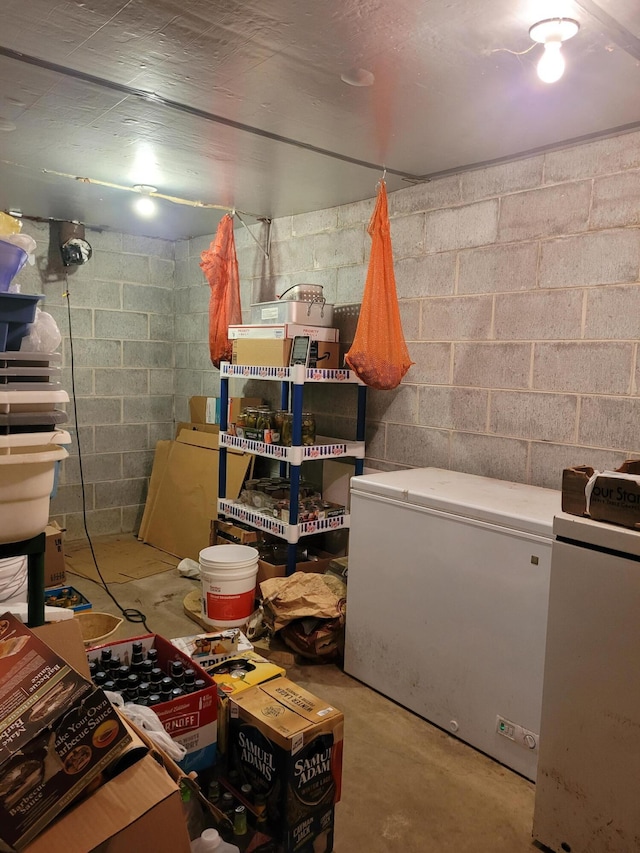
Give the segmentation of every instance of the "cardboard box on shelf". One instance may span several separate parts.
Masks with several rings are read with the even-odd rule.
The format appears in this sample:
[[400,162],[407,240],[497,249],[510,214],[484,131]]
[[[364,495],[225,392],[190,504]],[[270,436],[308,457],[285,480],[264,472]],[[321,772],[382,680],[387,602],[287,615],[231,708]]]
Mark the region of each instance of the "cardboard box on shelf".
[[[189,405],[191,422],[212,425],[220,424],[220,398],[215,397],[195,396],[190,398]],[[227,418],[229,423],[235,422],[239,413],[246,407],[263,405],[262,397],[229,397]]]
[[314,340],[333,342],[339,342],[339,330],[335,328],[299,324],[283,323],[284,324],[260,325],[230,325],[228,329],[229,340],[250,338],[257,339],[279,339],[292,338],[296,336],[307,336]]
[[[287,567],[280,555],[269,556],[265,555],[258,560],[257,584],[259,589],[259,584],[266,580],[277,577],[285,577]],[[308,548],[309,556],[313,558],[296,562],[295,570],[299,572],[316,573],[325,573],[335,556],[322,551],[316,551]],[[277,563],[272,561],[277,559]]]
[[54,587],[66,584],[66,574],[65,559],[63,545],[63,535],[65,531],[56,523],[49,523],[45,529],[45,588],[50,587]]
[[244,525],[240,522],[232,522],[220,519],[212,519],[211,524],[210,545],[224,544],[246,544],[250,545],[262,541],[263,537],[262,531],[257,530]]
[[320,368],[337,369],[341,367],[340,354],[340,344],[336,342],[329,342],[312,340],[310,345],[309,362],[309,367],[313,368],[317,367]]
[[251,784],[254,796],[265,797],[269,831],[288,853],[313,842],[313,850],[332,850],[333,806],[340,800],[343,738],[343,716],[341,712],[283,676],[229,696],[229,725],[228,748],[229,773],[223,782],[239,796],[241,784]]
[[100,645],[86,651],[88,660],[99,659],[102,649],[110,649],[118,654],[123,662],[131,659],[133,642],[137,641],[141,642],[145,653],[152,647],[158,651],[158,666],[166,672],[171,661],[178,660],[196,670],[196,677],[204,680],[206,686],[201,690],[155,705],[153,709],[160,719],[167,733],[187,748],[187,753],[179,766],[187,773],[193,770],[202,770],[214,764],[216,752],[217,688],[211,677],[188,655],[174,645],[171,641],[156,634],[152,634]]
[[42,639],[46,634],[32,632],[11,614],[0,615],[0,840],[10,848],[23,848],[48,826],[55,817],[80,796],[83,792],[123,751],[132,739],[104,693],[73,668]]
[[291,346],[291,339],[237,339],[233,341],[232,364],[255,366],[288,366]]

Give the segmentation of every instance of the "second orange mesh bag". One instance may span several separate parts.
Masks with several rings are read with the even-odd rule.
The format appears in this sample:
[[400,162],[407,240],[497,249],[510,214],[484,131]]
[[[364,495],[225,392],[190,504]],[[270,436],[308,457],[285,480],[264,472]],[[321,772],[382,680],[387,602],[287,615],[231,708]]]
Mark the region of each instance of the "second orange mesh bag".
[[371,253],[358,324],[352,345],[345,358],[348,365],[367,386],[382,390],[390,390],[398,386],[412,364],[403,334],[396,289],[385,183],[381,180],[376,206],[368,227],[368,232],[372,240]]
[[239,277],[233,227],[233,217],[227,214],[220,221],[215,239],[207,250],[201,253],[200,265],[208,281],[211,290],[209,305],[209,342],[211,361],[218,368],[221,361],[231,361],[232,351],[232,343],[228,337],[228,328],[230,324],[242,324]]

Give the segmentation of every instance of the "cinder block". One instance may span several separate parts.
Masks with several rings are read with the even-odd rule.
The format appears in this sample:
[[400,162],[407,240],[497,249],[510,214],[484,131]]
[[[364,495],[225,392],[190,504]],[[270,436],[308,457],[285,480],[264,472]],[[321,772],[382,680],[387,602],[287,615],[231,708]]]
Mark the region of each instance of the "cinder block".
[[144,452],[127,452],[122,454],[122,464],[124,477],[130,479],[150,476],[153,465],[154,451],[149,450]]
[[464,172],[460,176],[461,198],[462,203],[467,203],[481,199],[498,196],[542,185],[544,157],[542,156],[529,157],[500,164]]
[[211,296],[211,290],[206,281],[204,280],[197,285],[189,287],[186,291],[188,295],[188,309],[185,313],[208,313]]
[[562,485],[562,472],[564,468],[580,465],[590,465],[598,470],[615,470],[625,459],[624,453],[616,453],[602,450],[595,447],[582,447],[577,445],[555,444],[547,442],[533,441],[530,445],[530,481],[532,485],[560,490]]
[[580,393],[611,394],[628,394],[630,389],[632,368],[633,345],[628,343],[575,342],[577,343],[535,343],[533,371],[533,389],[540,390]]
[[[390,224],[393,259],[421,256],[425,251],[425,214],[418,213],[392,219]],[[371,249],[371,240],[367,234],[366,260],[370,259]]]
[[453,429],[483,433],[486,429],[488,400],[488,391],[479,389],[421,385],[419,389],[419,413],[418,420],[421,425],[443,429]]
[[166,239],[156,238],[126,234],[122,234],[122,252],[127,253],[154,256],[168,260],[174,261],[174,242]]
[[[315,235],[310,235],[305,237],[277,242],[272,242],[270,256],[270,268],[285,273],[299,271],[310,270],[314,268],[314,255]],[[264,256],[259,259],[260,269],[264,267]],[[327,263],[322,265],[331,266]]]
[[185,342],[177,342],[174,346],[174,366],[177,368],[187,368],[189,365],[189,349],[191,345]]
[[211,359],[209,341],[200,343],[197,342],[188,344],[188,359],[187,363],[176,366],[205,371],[213,369]]
[[449,295],[454,293],[456,270],[456,252],[442,252],[418,257],[399,259],[394,265],[397,291],[399,298],[405,298]]
[[124,366],[139,367],[157,367],[168,368],[173,367],[173,345],[168,342],[144,341],[125,341],[122,343],[123,351],[123,362]]
[[118,507],[143,504],[146,498],[148,481],[145,477],[135,479],[124,479],[112,483],[104,482],[95,484],[95,509],[101,509],[112,507]]
[[[578,443],[600,448],[625,449],[627,454],[637,454],[640,449],[640,439],[638,429],[640,421],[640,398],[619,398],[611,396],[586,396],[582,399],[579,424]],[[586,464],[593,464],[587,456]]]
[[588,339],[638,340],[640,336],[640,288],[636,285],[589,289],[587,293],[587,306],[585,324],[584,337]]
[[[56,496],[50,500],[50,515],[65,515],[68,513],[81,512],[83,508],[83,499],[82,490],[80,484],[73,484],[67,485],[63,484],[58,486]],[[87,484],[84,491],[86,508],[90,510],[94,508],[94,484]]]
[[632,229],[606,231],[542,242],[539,279],[541,287],[564,287],[619,283],[637,281],[640,267],[640,241],[638,233]]
[[202,381],[203,371],[187,369],[176,370],[175,381],[175,392],[177,396],[184,396],[188,397],[202,394]]
[[386,429],[387,433],[385,459],[390,462],[415,467],[425,467],[450,468],[449,432],[440,430],[392,423],[388,423]]
[[[337,274],[337,287],[336,304],[345,304],[362,301],[368,269],[368,263],[359,264],[339,267],[336,272]],[[396,284],[397,282],[397,266],[396,268]]]
[[[93,483],[105,481],[118,481],[122,476],[122,453],[100,453],[83,455],[83,472],[85,483]],[[72,465],[65,465],[65,484],[80,483],[80,476],[78,458],[66,460]]]
[[550,183],[573,180],[624,171],[640,167],[640,132],[636,131],[629,133],[578,145],[574,147],[554,152],[550,152],[545,155],[545,182]]
[[[149,445],[150,449],[155,449],[157,441],[164,440],[170,440],[174,438],[175,434],[175,427],[173,423],[149,423]],[[175,420],[176,422],[180,421],[189,422],[188,400],[184,398],[185,408],[179,412],[176,409]]]
[[[70,298],[72,310],[72,321],[75,312],[81,307],[90,308],[98,307],[102,309],[122,309],[122,291],[123,285],[117,282],[90,280],[83,282],[81,286],[75,287],[71,278],[70,287]],[[45,304],[46,310],[50,311],[50,301],[48,295]]]
[[512,482],[527,482],[527,467],[528,445],[525,441],[514,439],[460,432],[454,432],[451,437],[451,469]]
[[482,296],[439,297],[423,301],[421,336],[423,340],[455,341],[488,339],[491,335],[492,305],[493,298],[489,295]]
[[175,263],[173,259],[170,260],[152,255],[149,258],[149,279],[151,284],[158,287],[173,288],[175,279]]
[[599,178],[594,181],[590,223],[591,228],[607,228],[640,224],[640,206],[638,202],[640,195],[640,170],[626,172],[608,177]]
[[[326,267],[337,267],[361,263],[365,260],[364,243],[364,232],[362,228],[357,227],[334,232],[317,234],[313,237],[314,269],[322,269]],[[306,241],[310,238],[300,238]],[[297,243],[296,239],[293,243]]]
[[291,217],[291,236],[294,238],[336,229],[338,225],[337,212],[337,207],[327,209],[312,211],[313,212],[295,215]]
[[145,255],[122,254],[113,252],[105,252],[98,250],[93,253],[91,261],[78,269],[76,276],[81,280],[125,281],[145,284],[149,283],[149,257]]
[[[75,343],[76,339],[84,338],[89,339],[93,338],[94,334],[93,319],[93,311],[88,308],[82,308],[72,307],[71,316],[71,326]],[[69,323],[67,305],[58,306],[47,302],[41,308],[53,317],[60,332],[64,336],[69,336]]]
[[77,397],[78,423],[82,426],[92,424],[97,425],[122,423],[122,399],[118,397]]
[[125,311],[108,311],[96,310],[94,314],[95,332],[96,337],[105,339],[130,340],[146,340],[149,336],[149,315],[147,314]]
[[527,343],[486,342],[488,343],[455,343],[454,348],[453,385],[476,387],[524,389],[528,388],[532,345]]
[[418,341],[420,338],[420,328],[421,300],[413,300],[401,299],[399,303],[401,322],[405,341]]
[[556,442],[574,442],[576,431],[577,397],[572,395],[500,391],[491,391],[489,432],[502,436]]
[[149,394],[154,395],[170,395],[174,393],[174,370],[170,369],[153,369],[149,371]]
[[[94,392],[94,370],[90,368],[80,368],[76,365],[74,372],[75,376],[75,391],[78,396],[91,396]],[[72,391],[71,367],[64,367],[61,374],[61,384],[63,389],[67,390],[70,395]]]
[[451,383],[451,363],[452,343],[439,343],[409,342],[408,346],[410,357],[414,363],[405,376],[404,381],[408,383],[447,385]]
[[175,241],[174,246],[174,260],[176,261],[185,259],[189,257],[189,239],[182,239]]
[[540,291],[536,292],[500,294],[495,296],[494,336],[498,340],[558,340],[577,339],[581,337],[583,294],[581,290],[566,291]]
[[123,398],[123,423],[131,423],[167,422],[173,420],[173,397],[169,395],[165,396],[149,396],[141,398]]
[[96,431],[95,450],[99,453],[104,453],[116,451],[139,451],[148,449],[148,431],[147,424],[117,424],[115,425],[102,425]]
[[149,314],[149,338],[152,340],[173,342],[175,335],[175,320],[173,314],[167,315]]
[[496,241],[498,216],[498,201],[493,199],[461,207],[434,211],[426,213],[426,227],[425,246],[427,252],[436,252],[490,244]]
[[193,342],[203,340],[208,330],[208,316],[204,313],[198,314],[176,315],[175,320],[175,337],[176,341],[182,341]]
[[[131,284],[122,284],[123,308],[127,311],[136,311],[161,314],[173,313],[174,308],[174,292],[158,286],[143,286]],[[108,307],[100,304],[101,308]]]
[[100,396],[116,396],[145,395],[149,393],[149,371],[145,369],[133,369],[122,368],[118,369],[95,369],[95,395]]
[[497,238],[497,242],[510,242],[584,231],[588,226],[591,186],[590,180],[578,183],[567,184],[528,191],[506,196],[501,200],[499,226]]
[[[123,252],[123,247],[124,236],[121,232],[88,228],[86,230],[86,238],[94,251]],[[146,254],[142,251],[141,254]]]
[[[389,193],[388,199],[389,215],[393,217],[415,212],[433,210],[449,207],[460,204],[462,200],[460,188],[460,177],[456,175],[451,175],[411,186]],[[376,203],[374,198],[371,208],[370,216]]]
[[370,198],[353,203],[339,206],[337,210],[338,222],[338,228],[349,227],[360,224],[367,226],[375,209],[375,198]]
[[374,420],[384,420],[388,422],[407,424],[416,424],[418,413],[418,385],[401,385],[392,390],[382,391],[370,390],[367,397],[367,415]]
[[536,241],[516,244],[464,250],[458,254],[458,275],[457,290],[458,294],[473,293],[486,293],[528,290],[536,287],[537,262],[539,245]]
[[[87,513],[87,524],[92,536],[114,534],[124,532],[121,523],[121,511],[119,507],[105,510],[93,510]],[[64,527],[66,528],[65,541],[71,541],[85,538],[83,513],[67,513],[64,517]]]

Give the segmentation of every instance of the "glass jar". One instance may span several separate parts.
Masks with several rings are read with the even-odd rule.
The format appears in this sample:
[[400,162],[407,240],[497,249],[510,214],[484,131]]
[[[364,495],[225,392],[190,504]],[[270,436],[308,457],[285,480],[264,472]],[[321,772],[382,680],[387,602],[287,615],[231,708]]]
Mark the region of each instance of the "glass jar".
[[282,428],[280,434],[280,444],[286,446],[291,446],[292,440],[292,427],[293,417],[291,412],[283,412]]
[[244,411],[245,420],[244,421],[244,425],[246,428],[255,429],[257,428],[258,410],[255,408],[246,408]]
[[306,412],[302,412],[302,445],[314,445],[316,440],[316,423],[314,414]]

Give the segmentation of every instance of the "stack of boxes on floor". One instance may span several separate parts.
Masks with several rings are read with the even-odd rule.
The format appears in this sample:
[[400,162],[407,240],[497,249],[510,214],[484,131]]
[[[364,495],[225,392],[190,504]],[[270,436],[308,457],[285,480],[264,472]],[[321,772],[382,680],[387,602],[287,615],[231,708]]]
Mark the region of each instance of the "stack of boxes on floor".
[[201,634],[172,641],[175,646],[189,656],[210,674],[216,685],[218,696],[217,746],[216,763],[201,774],[201,783],[209,802],[228,817],[228,822],[213,821],[225,839],[238,846],[241,851],[277,851],[283,853],[329,853],[333,850],[334,806],[340,800],[343,734],[343,716],[341,712],[288,679],[284,669],[254,652],[244,635],[237,629],[228,629],[217,634]]

